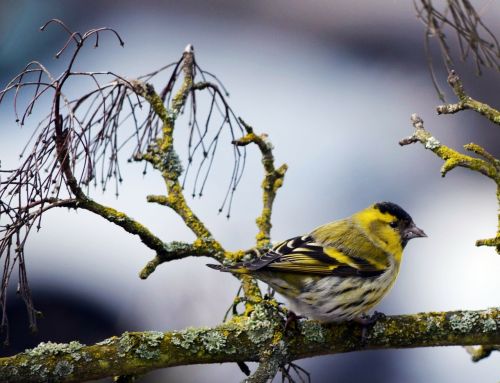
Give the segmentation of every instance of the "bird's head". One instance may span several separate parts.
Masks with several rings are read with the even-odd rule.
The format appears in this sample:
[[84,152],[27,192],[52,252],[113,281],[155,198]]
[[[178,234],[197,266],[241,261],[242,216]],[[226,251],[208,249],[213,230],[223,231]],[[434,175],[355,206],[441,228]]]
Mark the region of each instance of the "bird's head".
[[380,247],[384,250],[392,254],[400,254],[410,239],[427,236],[423,230],[417,227],[408,213],[399,206],[391,202],[380,202],[372,205],[356,214],[355,218],[366,233],[371,239],[377,242]]

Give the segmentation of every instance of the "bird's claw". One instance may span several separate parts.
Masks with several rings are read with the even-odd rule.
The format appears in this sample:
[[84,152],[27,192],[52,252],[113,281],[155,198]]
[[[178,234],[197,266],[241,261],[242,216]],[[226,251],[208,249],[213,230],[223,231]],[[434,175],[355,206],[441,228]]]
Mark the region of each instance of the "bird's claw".
[[294,313],[293,311],[289,310],[288,310],[284,328],[284,331],[287,332],[287,330],[292,328],[292,326],[295,328],[297,328],[297,324],[299,320],[303,318],[303,317]]
[[371,316],[366,315],[359,317],[352,320],[362,326],[361,341],[362,345],[366,345],[368,337],[368,331],[378,320],[387,318],[386,317],[385,313],[375,311]]
[[371,315],[369,316],[365,314],[363,316],[355,318],[353,321],[364,326],[370,326],[374,324],[379,320],[385,318],[386,316],[385,314],[381,312],[376,311]]

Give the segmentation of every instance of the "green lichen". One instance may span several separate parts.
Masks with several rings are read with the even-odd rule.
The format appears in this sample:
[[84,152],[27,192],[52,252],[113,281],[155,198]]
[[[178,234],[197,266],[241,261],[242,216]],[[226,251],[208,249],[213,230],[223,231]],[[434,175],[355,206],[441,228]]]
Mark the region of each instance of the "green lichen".
[[171,148],[161,157],[162,163],[163,171],[165,171],[172,175],[172,177],[178,178],[183,172],[183,168],[180,160],[176,152]]
[[257,344],[261,344],[273,338],[274,334],[274,326],[276,326],[276,322],[271,320],[272,318],[272,313],[270,313],[268,308],[263,304],[258,304],[254,306],[254,309],[249,318],[248,323],[248,334],[249,338],[253,343]]
[[32,364],[30,367],[30,375],[35,375],[39,376],[43,379],[44,379],[49,375],[49,371],[46,366],[45,366],[41,364]]
[[167,179],[174,180],[178,178],[183,173],[183,168],[179,157],[173,147],[171,137],[167,137],[157,141],[157,145],[148,147],[148,153],[141,156],[144,159],[151,163],[155,169],[161,171]]
[[319,322],[315,321],[306,321],[301,323],[301,334],[305,337],[307,341],[313,342],[320,343],[325,341],[325,336],[323,328]]
[[377,321],[370,330],[369,335],[370,338],[378,338],[385,334],[386,329],[386,325],[385,322],[381,321]]
[[148,331],[142,333],[141,338],[147,345],[151,347],[155,347],[161,344],[164,338],[164,333],[159,331]]
[[77,341],[73,341],[68,344],[49,342],[41,342],[36,348],[26,350],[25,353],[33,357],[38,357],[50,355],[56,355],[64,353],[71,354],[76,353],[85,346]]
[[139,358],[144,359],[156,359],[160,357],[161,353],[162,352],[158,349],[152,349],[148,346],[144,344],[141,344],[136,348],[135,353]]
[[479,314],[474,312],[465,312],[461,315],[457,314],[452,314],[449,319],[450,326],[452,330],[464,333],[470,332],[480,318]]
[[224,351],[228,353],[235,353],[236,351],[234,347],[227,347],[227,341],[225,336],[221,332],[217,331],[213,331],[203,334],[201,340],[206,349],[210,352],[217,352]]
[[209,330],[206,328],[188,328],[181,331],[176,334],[172,338],[171,342],[175,345],[179,346],[193,353],[198,353],[199,348],[196,344],[202,334]]
[[498,326],[497,327],[497,322],[492,318],[488,318],[484,320],[483,325],[483,329],[485,332],[489,332],[496,331]]
[[442,145],[441,144],[435,137],[431,136],[426,140],[425,144],[425,148],[428,149],[432,150],[437,148]]
[[117,350],[118,352],[118,356],[124,357],[134,346],[134,340],[127,331],[119,337]]
[[433,332],[439,329],[439,328],[441,324],[440,320],[432,316],[429,316],[425,321],[425,330],[428,332]]
[[[122,357],[129,353],[133,350],[134,354],[143,359],[151,359],[158,358],[161,353],[160,346],[164,338],[164,333],[156,331],[148,331],[139,334],[133,334],[126,332],[118,338],[117,351],[118,356]],[[110,338],[99,343],[106,345],[110,344],[116,341],[116,339]]]
[[135,349],[134,353],[140,358],[145,359],[154,359],[158,358],[161,354],[160,346],[164,338],[164,333],[156,331],[151,331],[142,333],[139,342],[139,346]]
[[164,247],[165,252],[170,253],[178,254],[179,253],[194,252],[193,247],[197,245],[194,244],[192,245],[188,243],[177,241],[173,241],[168,243],[164,243]]
[[209,353],[213,353],[224,352],[228,354],[232,354],[236,352],[235,346],[228,345],[226,337],[222,331],[204,328],[189,328],[179,332],[173,337],[171,341],[173,344],[183,348],[195,354],[203,350]]
[[74,352],[70,354],[73,359],[73,360],[77,361],[82,360],[86,362],[88,362],[92,360],[92,358],[90,354],[86,352],[80,352],[82,353],[76,352]]
[[57,363],[54,368],[53,374],[54,376],[59,378],[63,378],[73,373],[74,367],[71,363],[65,360],[62,360]]

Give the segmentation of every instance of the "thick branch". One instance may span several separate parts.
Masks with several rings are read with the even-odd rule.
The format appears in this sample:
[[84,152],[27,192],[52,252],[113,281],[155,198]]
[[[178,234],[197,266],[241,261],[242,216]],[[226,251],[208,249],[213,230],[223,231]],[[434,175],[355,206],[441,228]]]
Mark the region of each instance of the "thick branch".
[[262,350],[268,350],[275,345],[274,339],[282,337],[278,349],[271,357],[279,358],[281,363],[314,356],[364,350],[461,345],[491,345],[500,344],[500,309],[493,308],[487,310],[475,311],[436,312],[387,317],[378,321],[362,341],[360,325],[350,322],[323,326],[313,321],[301,322],[296,332],[283,335],[282,323],[275,323],[274,318],[264,322],[260,317],[238,317],[215,328],[188,329],[178,332],[149,332],[125,333],[119,337],[113,337],[91,346],[84,346],[74,341],[68,345],[42,344],[36,348],[14,356],[0,359],[0,381],[16,382],[41,382],[51,380],[70,382],[88,380],[120,375],[139,374],[160,368],[189,364],[257,361],[261,360]]

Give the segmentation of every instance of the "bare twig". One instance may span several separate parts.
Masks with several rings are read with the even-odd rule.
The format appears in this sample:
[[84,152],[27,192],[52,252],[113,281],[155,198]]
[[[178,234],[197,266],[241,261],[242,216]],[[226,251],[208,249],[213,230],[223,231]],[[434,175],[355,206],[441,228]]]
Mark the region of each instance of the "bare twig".
[[494,34],[483,22],[480,15],[469,0],[446,0],[441,10],[432,0],[414,0],[414,6],[417,17],[425,26],[425,49],[432,80],[440,98],[444,101],[444,96],[436,79],[430,46],[430,39],[434,38],[437,40],[444,66],[449,73],[454,63],[448,31],[455,32],[460,52],[459,59],[465,62],[470,56],[475,64],[477,74],[480,75],[483,67],[491,68],[496,71],[500,71],[500,45]]
[[[50,114],[42,120],[33,134],[31,151],[26,147],[23,153],[24,160],[17,169],[0,171],[0,257],[4,257],[4,269],[0,299],[3,314],[2,327],[7,327],[7,318],[5,314],[6,290],[12,273],[17,265],[20,273],[20,292],[29,309],[31,326],[35,327],[35,314],[28,285],[24,260],[24,246],[32,228],[40,229],[44,213],[51,208],[63,206],[88,210],[140,237],[146,246],[155,251],[155,257],[141,272],[141,277],[146,278],[161,263],[190,256],[207,255],[222,261],[225,257],[234,260],[242,256],[243,252],[225,252],[203,223],[188,206],[179,179],[183,169],[173,146],[173,130],[175,121],[191,101],[191,133],[199,132],[189,142],[189,168],[200,147],[204,149],[198,172],[202,180],[200,196],[207,180],[222,131],[228,131],[232,139],[242,128],[221,92],[216,92],[214,87],[206,87],[211,100],[211,111],[204,122],[205,128],[201,133],[197,121],[197,108],[194,95],[199,90],[192,87],[197,68],[205,82],[204,73],[195,61],[191,45],[177,63],[167,65],[140,78],[147,81],[169,68],[174,67],[169,82],[159,96],[150,84],[128,79],[111,72],[74,71],[73,66],[82,48],[90,40],[98,47],[100,33],[112,33],[123,47],[123,41],[115,30],[108,28],[95,28],[84,33],[74,32],[60,20],[52,19],[43,26],[58,25],[69,35],[56,57],[67,54],[67,66],[59,76],[55,76],[40,62],[30,62],[0,93],[0,102],[7,94],[12,93],[16,119],[22,126],[42,96],[52,92],[53,96]],[[95,201],[89,197],[89,187],[92,183],[106,190],[112,181],[117,196],[122,179],[120,156],[124,148],[133,150],[128,160],[144,160],[162,171],[168,192],[166,196],[149,196],[148,200],[169,206],[180,215],[197,236],[193,244],[165,243],[140,223],[125,214]],[[244,150],[237,148],[235,152],[235,165],[223,208],[228,201],[229,208],[244,166]],[[74,77],[88,78],[92,86],[90,91],[73,100],[67,98],[63,91]],[[33,89],[34,93],[22,112],[19,93],[27,89]],[[206,142],[216,111],[223,122],[216,122],[216,130],[210,141]],[[182,76],[183,81],[178,91],[173,95],[174,86]],[[171,100],[171,109],[164,106],[164,100]],[[149,106],[149,110],[143,110],[144,105]]]
[[284,177],[288,167],[285,163],[276,169],[274,165],[273,147],[266,134],[258,135],[255,134],[252,127],[247,124],[240,118],[240,122],[245,128],[247,134],[238,140],[232,141],[235,146],[245,146],[251,143],[256,144],[260,149],[262,156],[262,163],[264,168],[265,174],[264,180],[262,184],[263,194],[263,208],[261,214],[256,221],[259,231],[256,237],[257,242],[256,244],[257,248],[264,248],[270,245],[270,231],[272,226],[271,221],[272,210],[277,191],[283,184]]

